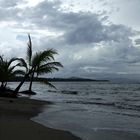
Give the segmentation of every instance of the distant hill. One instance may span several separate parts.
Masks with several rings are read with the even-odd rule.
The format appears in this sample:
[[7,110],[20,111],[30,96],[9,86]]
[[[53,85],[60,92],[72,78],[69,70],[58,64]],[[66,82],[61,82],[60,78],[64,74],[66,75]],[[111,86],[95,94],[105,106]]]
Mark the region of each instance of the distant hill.
[[[83,78],[75,77],[71,77],[69,78],[34,78],[33,81],[43,81],[58,82],[107,82],[110,80],[99,80],[93,79]],[[11,80],[10,81],[12,82],[21,81],[23,77],[16,77]],[[25,81],[27,81],[31,80],[29,78]]]
[[92,81],[96,82],[100,81],[101,82],[106,82],[109,80],[99,80],[84,78],[79,78],[73,77],[75,78],[71,77],[73,78],[47,78],[48,81],[55,81],[53,82],[57,81],[62,82],[60,81],[64,82],[62,81],[69,82],[79,82],[77,81],[82,82],[87,82],[85,81],[90,82],[94,82]]

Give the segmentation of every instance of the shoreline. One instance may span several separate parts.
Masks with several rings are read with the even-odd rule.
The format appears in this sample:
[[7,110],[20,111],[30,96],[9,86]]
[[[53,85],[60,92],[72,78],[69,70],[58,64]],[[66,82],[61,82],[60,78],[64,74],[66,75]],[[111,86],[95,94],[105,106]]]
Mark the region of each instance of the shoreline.
[[[57,112],[54,108],[56,108],[52,105],[58,106],[56,104],[52,104],[49,106],[49,110],[47,113],[48,108],[47,107],[45,112],[40,114],[41,117],[34,120],[37,122],[38,122],[43,125],[48,127],[53,128],[64,130],[65,130],[72,133],[73,134],[79,137],[83,140],[140,140],[140,136],[138,132],[137,134],[137,131],[125,129],[117,128],[116,128],[115,124],[114,127],[115,128],[99,127],[100,128],[96,127],[94,129],[94,125],[92,129],[84,129],[84,127],[81,127],[81,124],[79,124],[79,128],[77,123],[78,121],[78,120],[66,123],[63,123],[68,121],[66,120],[73,119],[71,114],[69,118],[67,115],[65,117],[65,113],[61,115],[61,110],[60,112],[58,108]],[[40,121],[44,118],[41,116],[45,116],[47,117],[47,121]],[[99,121],[97,117],[96,119],[92,121]],[[66,108],[64,109],[60,108],[64,111],[64,110],[68,110]],[[51,112],[51,113],[52,114],[44,115],[48,113]],[[52,109],[54,111],[51,111],[51,107]],[[48,125],[50,120],[50,125]],[[71,125],[71,124],[73,124],[72,128]],[[70,127],[68,127],[69,125],[70,123]],[[55,124],[56,122],[56,126]],[[47,123],[44,123],[45,122]],[[51,125],[52,124],[54,125]]]
[[0,97],[0,135],[1,139],[6,140],[12,139],[13,140],[19,139],[22,140],[32,140],[30,139],[39,140],[67,140],[79,140],[83,139],[92,140],[92,139],[97,140],[108,140],[106,139],[113,140],[139,140],[140,136],[134,133],[129,132],[110,129],[110,130],[99,129],[95,130],[92,131],[92,135],[86,135],[84,132],[81,137],[82,138],[77,137],[78,133],[77,136],[69,131],[65,130],[51,128],[48,126],[44,125],[32,120],[32,118],[36,116],[43,111],[43,106],[45,107],[50,104],[53,104],[50,102],[37,100],[33,99],[25,98],[4,98]]
[[82,140],[69,132],[67,131],[58,130],[46,127],[38,123],[31,120],[31,118],[37,116],[40,112],[41,114],[44,105],[50,104],[49,102],[36,100],[27,98],[19,98],[15,99],[11,98],[4,98],[0,97],[0,135],[1,139],[6,140],[12,139],[13,140],[17,139],[24,140],[32,139],[37,140],[42,140],[46,139],[55,140]]

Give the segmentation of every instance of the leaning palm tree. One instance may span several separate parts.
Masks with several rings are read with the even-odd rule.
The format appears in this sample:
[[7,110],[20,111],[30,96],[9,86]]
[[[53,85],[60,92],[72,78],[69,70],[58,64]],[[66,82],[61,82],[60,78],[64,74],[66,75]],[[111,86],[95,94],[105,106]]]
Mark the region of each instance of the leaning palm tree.
[[20,62],[17,63],[16,60],[17,62],[18,58],[12,58],[9,60],[4,59],[3,56],[0,56],[0,81],[1,83],[0,90],[4,90],[8,89],[6,87],[8,81],[15,77],[15,76],[21,74],[19,75],[23,75],[24,73],[24,71],[22,70],[16,69],[18,65],[19,66],[20,66]]
[[[31,93],[32,93],[32,85],[33,79],[36,73],[37,78],[39,75],[51,73],[55,70],[59,71],[59,67],[63,67],[61,63],[59,62],[55,62],[54,55],[57,54],[57,51],[53,49],[46,49],[48,50],[38,52],[33,55],[32,50],[32,43],[30,35],[28,35],[29,40],[28,44],[26,61],[22,59],[22,67],[23,65],[26,69],[26,73],[23,79],[15,90],[15,93],[18,93],[19,90],[22,85],[29,76],[30,78],[30,83],[28,92]],[[52,87],[54,87],[50,82],[46,81],[43,81],[47,84]]]
[[[34,55],[31,62],[33,70],[32,68],[32,72],[33,71],[31,75],[31,79],[29,89],[29,91],[31,91],[33,78],[36,73],[37,78],[40,75],[51,73],[55,71],[58,71],[59,69],[59,67],[63,67],[61,63],[60,62],[56,62],[54,59],[53,55],[58,53],[54,50],[52,49],[48,49],[45,51],[39,52]],[[47,81],[40,81],[43,82],[50,86],[51,87],[55,88],[56,87],[49,82]]]

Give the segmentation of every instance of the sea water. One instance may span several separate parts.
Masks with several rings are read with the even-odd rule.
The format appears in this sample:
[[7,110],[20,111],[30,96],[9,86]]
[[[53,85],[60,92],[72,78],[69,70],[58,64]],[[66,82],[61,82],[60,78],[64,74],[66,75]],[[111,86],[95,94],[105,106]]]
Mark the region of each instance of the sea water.
[[[113,130],[131,132],[140,135],[140,84],[124,83],[99,82],[53,82],[57,89],[52,89],[45,85],[35,82],[33,85],[33,90],[37,92],[37,95],[32,96],[31,98],[40,100],[44,100],[53,102],[53,104],[47,105],[44,109],[43,113],[39,114],[39,116],[35,117],[33,120],[49,127],[58,129],[67,130],[78,136],[79,136],[85,140],[93,140],[92,133],[98,130]],[[28,83],[25,83],[22,90],[28,89]],[[16,83],[10,83],[10,87],[15,87]]]

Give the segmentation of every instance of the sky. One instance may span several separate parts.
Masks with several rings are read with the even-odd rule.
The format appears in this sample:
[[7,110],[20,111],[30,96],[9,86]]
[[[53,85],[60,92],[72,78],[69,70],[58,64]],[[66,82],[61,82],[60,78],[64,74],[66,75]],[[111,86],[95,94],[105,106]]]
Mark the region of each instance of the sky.
[[48,48],[53,48],[57,50],[59,54],[55,57],[56,61],[59,61],[63,64],[64,68],[50,76],[55,77],[78,77],[98,79],[116,79],[120,78],[133,79],[140,79],[140,8],[140,0],[64,0],[0,0],[0,54],[8,58],[15,57],[25,57],[28,39],[27,34],[30,33],[33,45],[33,52],[44,50]]

